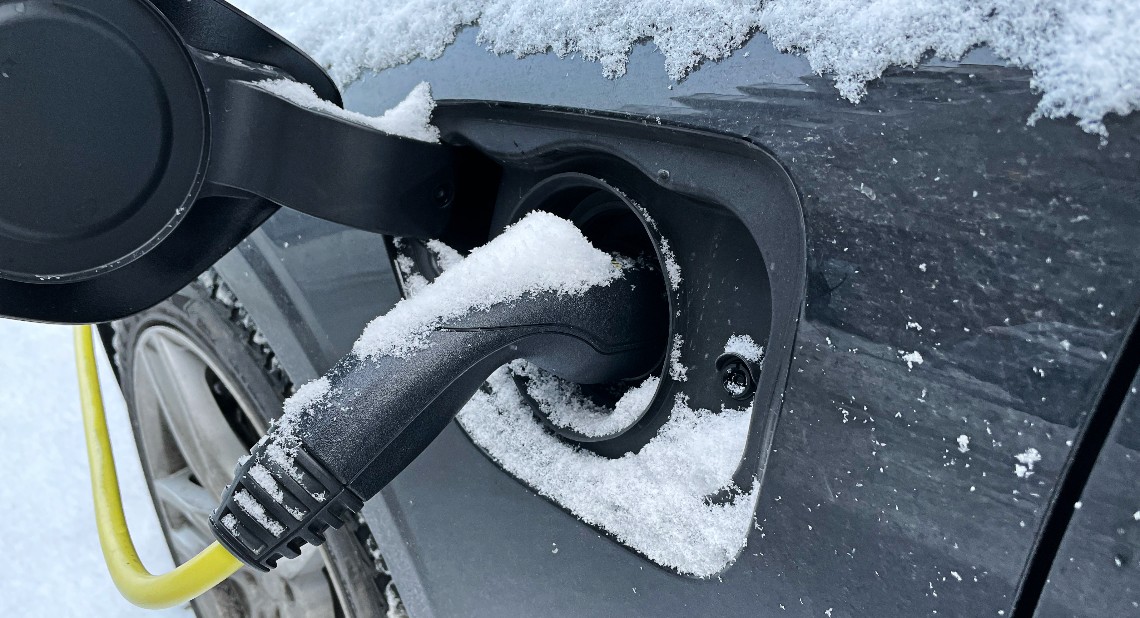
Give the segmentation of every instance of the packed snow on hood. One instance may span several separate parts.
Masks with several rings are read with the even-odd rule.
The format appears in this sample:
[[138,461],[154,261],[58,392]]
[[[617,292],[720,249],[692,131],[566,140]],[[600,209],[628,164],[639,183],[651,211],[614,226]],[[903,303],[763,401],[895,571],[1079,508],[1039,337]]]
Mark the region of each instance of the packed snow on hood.
[[[755,489],[727,504],[711,504],[707,497],[730,486],[748,436],[752,409],[695,410],[689,406],[683,392],[665,403],[671,415],[655,437],[638,452],[615,459],[605,458],[561,440],[543,427],[520,392],[511,373],[528,378],[527,391],[552,423],[595,437],[622,431],[639,419],[656,396],[662,377],[654,375],[627,389],[611,409],[593,403],[576,387],[522,361],[498,369],[457,416],[470,437],[507,471],[590,524],[595,525],[653,561],[686,574],[709,578],[730,564],[747,542],[757,493]],[[420,348],[431,329],[454,317],[538,291],[575,294],[620,278],[623,261],[594,248],[574,225],[556,216],[541,212],[528,215],[490,243],[463,257],[437,240],[427,244],[443,271],[431,285],[415,271],[414,262],[401,252],[396,260],[402,279],[416,282],[407,299],[368,325],[353,349],[358,356],[403,355]],[[286,457],[297,441],[290,431],[301,414],[336,388],[323,378],[303,387],[285,404],[285,413],[272,432],[278,454]],[[763,351],[746,337],[734,337],[725,347],[759,359]],[[679,344],[673,362],[681,365]]]
[[560,56],[575,55],[600,63],[605,76],[621,77],[634,44],[651,40],[661,52],[668,75],[678,81],[705,62],[726,58],[758,32],[765,32],[779,49],[804,55],[816,72],[832,76],[841,95],[856,103],[865,95],[866,84],[894,65],[914,66],[931,54],[948,59],[960,58],[973,47],[986,45],[1003,59],[1033,72],[1033,85],[1043,96],[1029,120],[1074,116],[1084,130],[1106,136],[1103,118],[1109,113],[1126,114],[1140,107],[1140,50],[1134,29],[1140,21],[1140,2],[1104,0],[930,0],[922,3],[903,0],[445,0],[344,0],[333,4],[308,0],[235,0],[235,4],[299,45],[325,66],[342,85],[352,81],[364,70],[382,70],[417,58],[438,58],[463,26],[478,26],[478,40],[494,53],[524,55],[552,51]]
[[428,82],[422,82],[413,88],[404,100],[377,118],[342,109],[332,102],[321,99],[309,85],[286,79],[275,79],[252,82],[254,86],[265,90],[308,109],[322,112],[344,120],[375,129],[388,134],[431,143],[439,143],[439,130],[429,122],[435,105]]

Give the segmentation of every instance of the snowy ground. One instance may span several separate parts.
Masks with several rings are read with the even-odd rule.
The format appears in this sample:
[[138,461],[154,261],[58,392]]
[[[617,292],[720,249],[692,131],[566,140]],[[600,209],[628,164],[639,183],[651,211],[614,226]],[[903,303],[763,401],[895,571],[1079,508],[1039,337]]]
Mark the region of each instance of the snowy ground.
[[[0,503],[5,508],[2,532],[3,559],[0,563],[0,616],[191,616],[187,607],[156,613],[134,607],[119,596],[104,566],[95,530],[71,341],[71,328],[0,320],[0,470],[5,476],[0,488]],[[121,393],[112,385],[104,394],[127,518],[137,547],[146,567],[157,573],[172,568],[140,467]],[[106,358],[100,358],[104,386],[111,385]]]

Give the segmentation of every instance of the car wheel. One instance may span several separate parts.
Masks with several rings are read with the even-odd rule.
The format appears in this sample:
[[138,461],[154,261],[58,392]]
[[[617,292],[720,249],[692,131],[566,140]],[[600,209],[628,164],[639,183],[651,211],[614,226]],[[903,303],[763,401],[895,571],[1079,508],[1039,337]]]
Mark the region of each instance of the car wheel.
[[[217,277],[210,272],[163,303],[112,325],[115,361],[147,481],[172,555],[179,564],[195,555],[214,540],[208,521],[225,487],[231,480],[238,461],[266,430],[292,386],[248,316]],[[362,519],[360,523],[330,532],[323,548],[309,548],[296,559],[284,561],[268,574],[247,567],[192,603],[198,616],[328,617],[385,615],[388,606],[384,588],[391,583]]]

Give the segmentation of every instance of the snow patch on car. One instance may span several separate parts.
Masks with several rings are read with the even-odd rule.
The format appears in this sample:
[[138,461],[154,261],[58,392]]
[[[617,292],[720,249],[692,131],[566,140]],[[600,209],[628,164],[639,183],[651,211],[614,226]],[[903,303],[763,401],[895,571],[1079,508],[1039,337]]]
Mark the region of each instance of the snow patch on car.
[[1140,2],[1045,0],[934,0],[918,3],[901,0],[640,0],[584,0],[580,2],[546,2],[542,0],[346,0],[332,4],[310,0],[235,0],[235,4],[312,54],[343,85],[355,80],[363,70],[381,70],[420,58],[438,58],[464,26],[478,25],[478,40],[494,53],[520,56],[549,52],[599,62],[606,77],[623,76],[633,45],[650,40],[662,54],[668,76],[678,81],[705,62],[726,58],[758,32],[765,32],[780,50],[804,55],[817,73],[831,75],[841,95],[856,103],[865,95],[867,83],[878,78],[891,66],[915,66],[931,55],[954,60],[983,44],[1012,64],[1033,71],[1032,86],[1043,95],[1029,121],[1073,115],[1084,131],[1107,136],[1103,120],[1108,113],[1126,114],[1140,107],[1140,46],[1136,45],[1135,25],[1140,22]]
[[446,270],[459,263],[464,257],[457,251],[443,242],[436,239],[431,239],[426,242],[427,248],[432,252],[441,271]]
[[974,47],[986,45],[1001,58],[1033,72],[1032,86],[1043,95],[1028,121],[1074,115],[1083,130],[1107,136],[1102,118],[1111,113],[1126,114],[1140,107],[1140,85],[1133,77],[1140,68],[1140,46],[1136,45],[1135,24],[1140,23],[1140,3],[1103,0],[1072,2],[1065,0],[939,0],[917,3],[900,0],[778,0],[766,3],[759,12],[758,24],[781,50],[803,53],[817,72],[833,75],[841,95],[856,103],[866,94],[866,83],[879,77],[891,66],[917,66],[928,54],[956,60]]
[[681,382],[687,381],[687,374],[688,368],[681,362],[682,348],[684,343],[683,338],[680,334],[676,334],[673,339],[669,354],[669,372],[670,376],[674,381]]
[[961,453],[967,453],[969,450],[970,439],[968,435],[964,434],[960,434],[956,440],[958,451]]
[[1015,458],[1019,463],[1015,465],[1014,469],[1015,475],[1019,478],[1027,478],[1034,474],[1034,467],[1042,458],[1040,453],[1037,448],[1029,447],[1023,452],[1016,455]]
[[913,369],[914,366],[923,364],[924,360],[920,352],[918,351],[913,351],[905,354],[901,349],[899,353],[901,360],[907,364],[908,370]]
[[413,88],[404,100],[380,116],[373,117],[346,110],[329,101],[320,98],[310,85],[286,79],[276,79],[251,82],[253,85],[308,109],[325,113],[350,122],[375,129],[384,133],[420,141],[439,143],[439,130],[429,122],[435,105],[428,82],[422,82]]
[[752,523],[756,489],[725,504],[710,503],[707,497],[730,485],[748,435],[752,409],[724,409],[717,413],[689,408],[684,396],[677,396],[669,419],[654,438],[638,452],[612,460],[565,443],[544,429],[523,401],[507,369],[501,368],[488,379],[488,390],[478,392],[457,416],[462,427],[495,461],[543,495],[560,504],[582,520],[606,530],[618,540],[657,563],[689,575],[711,577],[730,565],[744,546]]
[[596,403],[586,396],[578,384],[564,380],[524,360],[510,362],[509,369],[513,375],[526,378],[526,391],[554,426],[572,430],[582,436],[594,438],[614,435],[629,428],[641,418],[656,394],[660,381],[659,376],[650,376],[624,392],[612,408]]
[[726,342],[724,349],[724,354],[733,354],[745,360],[757,363],[762,361],[765,353],[764,347],[759,345],[748,335],[744,335],[732,334]]

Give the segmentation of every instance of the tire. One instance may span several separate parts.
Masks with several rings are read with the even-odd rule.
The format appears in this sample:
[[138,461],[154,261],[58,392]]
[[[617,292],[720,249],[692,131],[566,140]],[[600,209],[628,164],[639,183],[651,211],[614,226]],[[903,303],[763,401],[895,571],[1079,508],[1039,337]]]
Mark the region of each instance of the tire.
[[[246,312],[216,275],[207,273],[163,303],[111,325],[114,357],[147,481],[168,545],[177,563],[183,562],[213,540],[207,521],[240,456],[244,455],[277,415],[292,385]],[[202,617],[264,616],[370,616],[387,614],[391,581],[363,519],[358,523],[329,533],[325,546],[311,549],[267,574],[246,568],[191,604]]]

